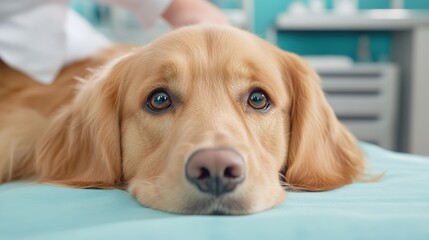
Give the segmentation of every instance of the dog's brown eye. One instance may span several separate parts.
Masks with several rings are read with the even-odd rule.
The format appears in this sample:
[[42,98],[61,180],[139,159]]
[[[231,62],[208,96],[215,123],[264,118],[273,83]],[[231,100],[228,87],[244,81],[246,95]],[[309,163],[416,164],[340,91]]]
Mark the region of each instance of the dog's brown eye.
[[172,102],[170,97],[167,92],[166,92],[163,90],[157,90],[150,95],[147,101],[147,105],[152,111],[159,112],[165,110],[171,106]]
[[251,93],[248,98],[248,105],[254,109],[259,110],[265,110],[269,108],[270,104],[270,103],[267,97],[262,91],[258,90],[256,90]]

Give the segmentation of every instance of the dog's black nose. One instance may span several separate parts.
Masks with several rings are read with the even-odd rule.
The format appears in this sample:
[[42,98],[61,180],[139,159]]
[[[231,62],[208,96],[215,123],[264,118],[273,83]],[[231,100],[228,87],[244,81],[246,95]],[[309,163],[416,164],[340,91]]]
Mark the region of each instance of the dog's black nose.
[[203,149],[205,150],[200,150],[193,154],[188,160],[186,167],[186,178],[201,191],[207,193],[217,196],[233,191],[237,185],[241,183],[245,178],[245,165],[243,159],[240,154],[232,150],[226,149]]

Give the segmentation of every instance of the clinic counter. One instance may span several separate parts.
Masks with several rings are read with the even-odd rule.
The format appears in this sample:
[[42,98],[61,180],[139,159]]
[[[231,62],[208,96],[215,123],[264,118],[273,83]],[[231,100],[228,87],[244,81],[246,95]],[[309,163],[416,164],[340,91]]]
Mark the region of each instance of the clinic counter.
[[425,26],[429,26],[429,11],[425,10],[411,10],[395,9],[383,10],[369,10],[359,11],[355,13],[347,14],[341,14],[332,12],[328,12],[319,14],[303,15],[294,15],[286,13],[281,14],[277,17],[276,24],[277,29],[282,30],[410,30],[416,27]]

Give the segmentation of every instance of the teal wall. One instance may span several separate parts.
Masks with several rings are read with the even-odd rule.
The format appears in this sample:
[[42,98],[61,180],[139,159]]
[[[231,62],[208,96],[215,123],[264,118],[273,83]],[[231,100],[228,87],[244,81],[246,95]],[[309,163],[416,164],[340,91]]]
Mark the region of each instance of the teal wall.
[[429,9],[429,0],[405,0],[405,7],[411,9]]
[[302,55],[346,55],[357,61],[358,61],[357,52],[358,40],[360,36],[366,35],[369,39],[369,49],[370,57],[369,61],[376,62],[385,62],[390,60],[391,33],[378,31],[376,32],[350,31],[343,31],[339,32],[331,31],[314,31],[310,32],[306,31],[295,31],[291,32],[281,32],[278,34],[277,45],[281,48]]
[[211,2],[222,8],[240,8],[241,6],[241,1],[239,0],[210,0],[210,2]]
[[[287,31],[289,32],[279,31],[277,37],[277,44],[283,49],[303,55],[322,55],[337,54],[349,56],[356,60],[358,42],[358,38],[363,35],[368,36],[370,41],[370,50],[372,61],[388,61],[390,57],[391,36],[391,32],[378,32],[346,31],[339,32],[331,31],[319,31],[315,32],[299,31]],[[293,0],[254,0],[255,5],[254,28],[255,33],[262,37],[266,37],[267,31],[274,26],[276,17],[280,13],[285,11]],[[359,0],[359,9],[381,9],[390,7],[390,0]],[[429,9],[429,0],[404,0],[404,7],[408,9]],[[328,9],[332,9],[333,4],[333,0],[327,0],[326,5]],[[308,3],[308,0],[303,1]]]

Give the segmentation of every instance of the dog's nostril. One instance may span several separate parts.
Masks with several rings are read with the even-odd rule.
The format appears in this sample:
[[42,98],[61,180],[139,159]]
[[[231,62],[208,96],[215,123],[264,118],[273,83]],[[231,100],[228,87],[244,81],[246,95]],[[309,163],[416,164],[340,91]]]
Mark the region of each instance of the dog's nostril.
[[211,177],[210,171],[206,168],[205,167],[201,167],[200,170],[200,175],[196,178],[200,180],[206,179]]
[[241,174],[237,169],[236,167],[227,167],[224,172],[223,176],[227,178],[233,179],[239,177]]

